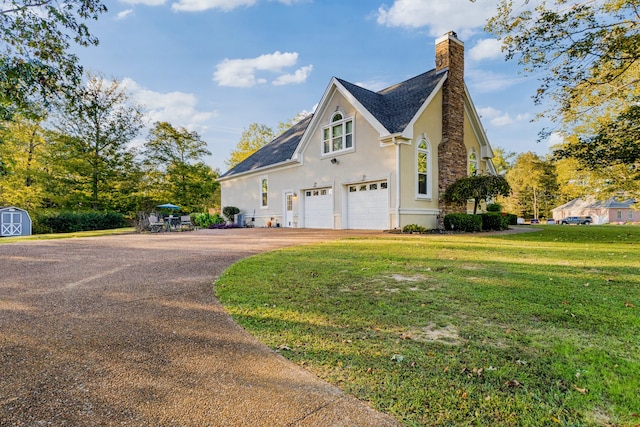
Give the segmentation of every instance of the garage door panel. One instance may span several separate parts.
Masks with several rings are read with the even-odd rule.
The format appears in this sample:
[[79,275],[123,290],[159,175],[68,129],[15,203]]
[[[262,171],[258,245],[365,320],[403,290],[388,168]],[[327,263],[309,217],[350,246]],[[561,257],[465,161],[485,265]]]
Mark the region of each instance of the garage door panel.
[[305,199],[304,226],[306,228],[333,228],[333,193],[331,188],[319,188],[321,189],[304,190]]
[[389,197],[387,181],[381,181],[377,182],[361,183],[347,186],[347,212],[348,228],[353,229],[387,229],[389,226]]

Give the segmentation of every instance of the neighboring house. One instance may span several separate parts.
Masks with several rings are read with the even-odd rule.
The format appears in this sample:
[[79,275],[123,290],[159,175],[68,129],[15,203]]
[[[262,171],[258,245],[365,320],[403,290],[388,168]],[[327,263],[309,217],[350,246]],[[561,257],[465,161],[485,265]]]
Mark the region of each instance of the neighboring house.
[[436,68],[376,93],[338,78],[332,79],[314,114],[307,117],[220,177],[222,205],[239,207],[244,215],[244,222],[255,226],[278,225],[289,227],[342,229],[393,229],[414,223],[429,228],[441,227],[445,213],[463,211],[469,207],[448,206],[439,199],[446,188],[458,179],[473,173],[496,174],[492,161],[493,153],[464,82],[464,45],[452,31],[436,41]]
[[640,211],[634,207],[635,200],[631,199],[622,201],[614,197],[601,201],[590,196],[585,198],[578,198],[571,201],[552,210],[554,220],[558,223],[565,217],[574,216],[590,216],[595,224],[640,222]]
[[32,221],[27,211],[11,206],[6,206],[4,207],[0,206],[0,237],[21,236],[27,236],[32,234]]

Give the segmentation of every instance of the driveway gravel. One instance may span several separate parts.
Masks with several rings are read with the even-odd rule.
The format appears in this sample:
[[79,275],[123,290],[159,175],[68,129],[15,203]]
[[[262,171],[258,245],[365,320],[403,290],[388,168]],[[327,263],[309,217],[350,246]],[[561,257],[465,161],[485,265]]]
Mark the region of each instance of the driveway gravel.
[[213,283],[225,268],[246,256],[286,246],[364,234],[329,230],[244,229],[238,230],[204,230],[182,233],[139,234],[0,244],[0,426],[395,426],[396,421],[326,383],[262,345],[233,321],[214,296]]

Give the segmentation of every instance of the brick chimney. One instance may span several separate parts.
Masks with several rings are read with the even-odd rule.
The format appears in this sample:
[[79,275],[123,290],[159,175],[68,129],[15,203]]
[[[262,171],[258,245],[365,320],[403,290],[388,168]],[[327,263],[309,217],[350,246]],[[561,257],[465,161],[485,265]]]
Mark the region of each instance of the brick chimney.
[[455,181],[467,175],[467,154],[464,142],[464,44],[457,37],[456,32],[449,32],[436,40],[436,72],[446,71],[448,74],[443,86],[442,115],[442,139],[438,148],[438,163],[439,177],[438,181],[440,216],[438,223],[441,229],[444,225],[444,216],[448,213],[466,213],[466,205],[458,205],[445,203],[442,199],[445,190]]

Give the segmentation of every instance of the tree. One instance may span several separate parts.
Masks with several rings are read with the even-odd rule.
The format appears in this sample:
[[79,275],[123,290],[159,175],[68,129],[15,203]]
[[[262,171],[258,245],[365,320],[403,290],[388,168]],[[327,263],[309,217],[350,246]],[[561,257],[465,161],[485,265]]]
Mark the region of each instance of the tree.
[[497,175],[474,175],[459,179],[449,186],[442,197],[446,202],[463,204],[470,199],[474,199],[474,214],[476,214],[480,202],[492,199],[499,195],[506,196],[510,195],[510,188],[508,182],[504,177]]
[[568,2],[564,0],[554,0],[539,3],[535,8],[526,0],[515,2],[511,0],[500,0],[496,16],[489,20],[486,29],[501,38],[507,59],[517,57],[526,72],[541,74],[541,83],[533,99],[539,104],[549,97],[554,104],[545,112],[553,120],[559,120],[564,125],[570,127],[604,114],[615,114],[636,102],[640,93],[640,19],[637,0],[613,0]]
[[177,129],[167,122],[156,122],[150,131],[142,152],[147,166],[148,179],[156,196],[164,194],[167,200],[175,200],[186,210],[202,210],[210,204],[218,184],[216,171],[202,161],[205,156],[211,154],[197,132],[191,132],[184,128]]
[[494,166],[497,174],[504,176],[507,172],[512,166],[513,160],[517,154],[514,152],[506,152],[504,148],[500,147],[495,147],[493,150],[494,156],[492,160]]
[[508,211],[513,212],[521,216],[530,216],[537,218],[550,216],[551,210],[556,206],[558,187],[555,172],[555,164],[549,159],[542,159],[531,151],[518,156],[512,169],[505,175],[512,190],[511,196],[502,201]]
[[568,138],[564,145],[554,151],[554,155],[560,159],[576,159],[580,168],[598,174],[605,182],[604,195],[610,195],[620,191],[625,191],[636,194],[640,194],[640,105],[632,105],[614,119],[600,121],[593,135],[582,137]]
[[119,182],[129,180],[125,173],[133,167],[134,157],[128,145],[138,134],[143,125],[140,107],[131,105],[123,87],[118,80],[108,81],[99,76],[89,76],[86,85],[79,88],[75,102],[67,102],[59,107],[55,121],[55,126],[58,133],[56,144],[58,159],[64,166],[65,172],[63,178],[70,187],[70,200],[75,199],[77,205],[89,204],[94,210],[108,207],[109,201],[118,195]]
[[235,149],[231,151],[229,159],[224,162],[229,166],[229,170],[238,164],[265,145],[272,141],[275,137],[274,131],[269,127],[263,124],[251,123],[248,128],[244,130],[238,143]]
[[40,1],[18,0],[3,1],[0,12],[0,118],[7,120],[17,111],[28,111],[33,104],[34,97],[45,101],[55,94],[75,95],[72,89],[80,83],[82,76],[82,69],[75,54],[71,52],[72,44],[83,46],[97,45],[99,40],[90,34],[86,21],[97,19],[100,14],[106,12],[106,7],[98,0],[44,0]]

